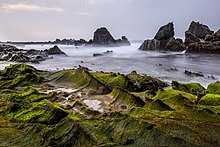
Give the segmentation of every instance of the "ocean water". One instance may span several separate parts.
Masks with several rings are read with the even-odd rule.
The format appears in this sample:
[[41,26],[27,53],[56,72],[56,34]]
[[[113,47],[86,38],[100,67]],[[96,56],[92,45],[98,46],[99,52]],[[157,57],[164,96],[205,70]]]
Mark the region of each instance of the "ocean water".
[[[69,56],[57,55],[52,55],[53,59],[49,59],[44,61],[39,64],[32,64],[35,68],[43,70],[47,70],[52,71],[64,69],[70,69],[78,67],[79,65],[87,67],[93,71],[110,71],[124,73],[128,73],[134,70],[141,74],[144,74],[159,78],[165,81],[170,82],[174,81],[187,82],[200,82],[205,88],[208,84],[218,80],[220,80],[220,55],[194,54],[190,54],[182,52],[169,52],[147,51],[142,51],[137,49],[141,44],[141,42],[136,42],[131,44],[131,46],[115,47],[96,47],[84,46],[76,47],[72,45],[59,45],[57,46]],[[17,46],[18,48],[29,49],[36,49],[41,50],[48,49],[54,45],[26,45],[24,46]],[[194,72],[202,72],[204,75],[204,77],[191,77],[184,74],[185,69]],[[99,56],[93,57],[93,53],[102,53],[108,50],[113,52],[103,56]],[[10,64],[9,62],[0,62],[0,69],[2,69],[6,66]],[[215,77],[216,79],[209,78],[211,76]]]

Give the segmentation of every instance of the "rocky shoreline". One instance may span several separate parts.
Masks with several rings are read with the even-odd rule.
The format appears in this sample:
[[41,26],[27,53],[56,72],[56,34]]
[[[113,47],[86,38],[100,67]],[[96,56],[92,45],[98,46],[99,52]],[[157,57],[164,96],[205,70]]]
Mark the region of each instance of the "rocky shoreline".
[[84,68],[71,69],[54,72],[36,70],[34,67],[24,64],[13,64],[0,71],[0,146],[220,146],[220,90],[220,82],[210,83],[206,89],[198,83],[180,83],[174,80],[171,85],[158,79],[145,75],[141,75],[134,71],[128,74],[124,74],[109,72],[91,72]]
[[139,48],[141,50],[149,50],[176,51],[185,51],[186,53],[213,54],[220,54],[220,29],[216,32],[210,30],[208,26],[201,24],[202,23],[192,21],[187,31],[185,31],[185,39],[184,43],[183,40],[179,38],[175,38],[174,25],[173,23],[168,23],[168,24],[161,27],[160,28],[153,39],[151,39],[145,40]]

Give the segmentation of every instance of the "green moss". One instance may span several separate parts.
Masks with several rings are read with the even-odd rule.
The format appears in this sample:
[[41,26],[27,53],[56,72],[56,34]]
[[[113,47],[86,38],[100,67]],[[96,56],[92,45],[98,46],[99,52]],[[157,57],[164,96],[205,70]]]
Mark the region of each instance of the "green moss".
[[36,73],[37,71],[35,68],[29,65],[25,64],[10,64],[9,66],[5,67],[6,68],[2,71],[3,75],[11,79],[15,78],[17,75],[22,75],[28,73]]
[[153,98],[154,100],[158,99],[161,100],[167,105],[171,108],[177,111],[184,111],[191,112],[195,106],[193,102],[195,99],[196,101],[196,96],[195,96],[191,94],[175,90],[171,89],[164,90],[160,89],[157,95]]
[[140,92],[148,90],[153,90],[155,91],[159,88],[157,87],[161,87],[162,88],[167,86],[168,85],[164,82],[156,78],[151,77],[146,75],[141,75],[137,74],[137,72],[136,71],[132,71],[131,73],[127,75],[127,76],[134,85],[137,86],[137,89],[133,89],[132,91],[132,89],[129,91]]
[[75,112],[76,111],[80,113],[89,118],[91,118],[101,113],[99,113],[99,112],[92,109],[88,107],[83,103],[79,101],[77,101],[73,104],[73,108],[75,108]]
[[35,122],[47,124],[53,124],[59,122],[63,117],[67,116],[68,113],[57,105],[57,104],[51,102],[45,99],[45,100],[33,104],[27,109],[28,108],[24,108],[20,110],[15,114],[14,113],[13,119],[24,122]]
[[219,106],[220,104],[220,95],[216,94],[208,94],[204,96],[200,99],[199,104],[204,105],[215,106]]
[[105,94],[110,92],[108,88],[104,86],[101,82],[94,78],[88,71],[80,69],[76,69],[72,70],[65,70],[54,73],[49,76],[49,78],[53,83],[64,86],[70,86],[76,88],[92,88],[93,92],[99,94]]
[[142,107],[146,104],[145,103],[141,98],[137,97],[136,96],[132,94],[128,91],[124,89],[122,89],[118,87],[116,89],[115,87],[110,95],[112,95],[114,99],[114,101],[110,104],[115,107],[122,108],[123,110],[123,106],[127,107],[124,109],[126,110],[132,107],[133,106]]
[[188,83],[184,84],[174,81],[171,83],[173,89],[176,90],[182,91],[196,95],[204,95],[205,93],[205,88],[198,83]]
[[171,106],[169,106],[162,101],[163,100],[156,99],[156,100],[149,103],[146,103],[144,107],[145,108],[156,110],[163,111],[169,110],[173,110],[173,109],[169,107]]
[[212,94],[219,94],[220,96],[220,83],[218,80],[217,82],[209,84],[207,88],[207,91]]

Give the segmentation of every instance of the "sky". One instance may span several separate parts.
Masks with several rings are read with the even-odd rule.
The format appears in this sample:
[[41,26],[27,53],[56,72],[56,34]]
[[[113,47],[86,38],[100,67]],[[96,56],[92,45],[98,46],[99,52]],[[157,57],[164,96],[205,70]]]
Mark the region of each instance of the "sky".
[[114,38],[120,38],[123,34],[130,40],[143,40],[154,37],[160,26],[167,24],[169,22],[173,22],[175,26],[175,36],[183,38],[184,37],[184,33],[188,28],[192,20],[197,21],[209,26],[210,30],[217,31],[220,27],[220,0],[0,0],[0,41],[45,41],[54,40],[57,38],[78,39],[83,38],[87,40],[91,39],[95,30],[100,27],[105,27],[110,31]]

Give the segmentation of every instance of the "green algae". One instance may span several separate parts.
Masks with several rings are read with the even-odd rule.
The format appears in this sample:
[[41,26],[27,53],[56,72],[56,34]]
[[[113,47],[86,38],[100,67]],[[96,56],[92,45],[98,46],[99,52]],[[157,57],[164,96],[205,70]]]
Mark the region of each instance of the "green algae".
[[146,75],[141,75],[137,74],[137,72],[136,71],[132,71],[131,73],[127,75],[127,76],[134,85],[138,87],[136,90],[133,90],[131,89],[132,92],[142,92],[148,90],[152,90],[157,91],[158,87],[163,88],[169,85],[166,84],[166,83],[156,78],[151,77]]
[[220,105],[220,95],[216,94],[208,94],[204,96],[203,96],[198,103],[201,105],[218,106]]
[[176,81],[174,81],[170,84],[172,85],[172,89],[181,91],[193,94],[194,95],[204,95],[205,93],[205,88],[198,83],[185,83],[187,84],[180,83]]
[[220,83],[218,80],[217,82],[209,84],[207,88],[208,93],[213,94],[219,94],[220,96]]
[[44,100],[40,102],[34,103],[27,109],[28,108],[23,108],[16,113],[14,114],[13,119],[17,120],[18,121],[36,123],[53,124],[58,122],[64,117],[68,115],[68,113],[57,105],[57,104],[51,102],[45,99],[46,100]]
[[143,107],[145,104],[145,102],[140,98],[132,94],[128,91],[124,89],[122,89],[118,87],[116,88],[114,88],[111,94],[114,100],[111,103],[111,105],[120,109],[123,109],[123,107],[125,107],[124,109],[127,110],[128,109],[132,107],[132,106]]
[[175,90],[171,89],[167,89],[167,90],[160,89],[158,93],[153,99],[156,100],[158,99],[161,100],[167,105],[171,108],[177,111],[182,111],[191,112],[194,108],[195,106],[193,102],[194,101],[196,100],[196,96],[193,95],[188,93]]
[[80,69],[75,69],[71,70],[67,70],[59,71],[50,75],[49,78],[51,82],[62,86],[68,86],[76,88],[87,88],[92,89],[92,92],[90,93],[99,94],[106,94],[110,92],[109,88],[105,87],[102,83],[92,76],[88,71]]

